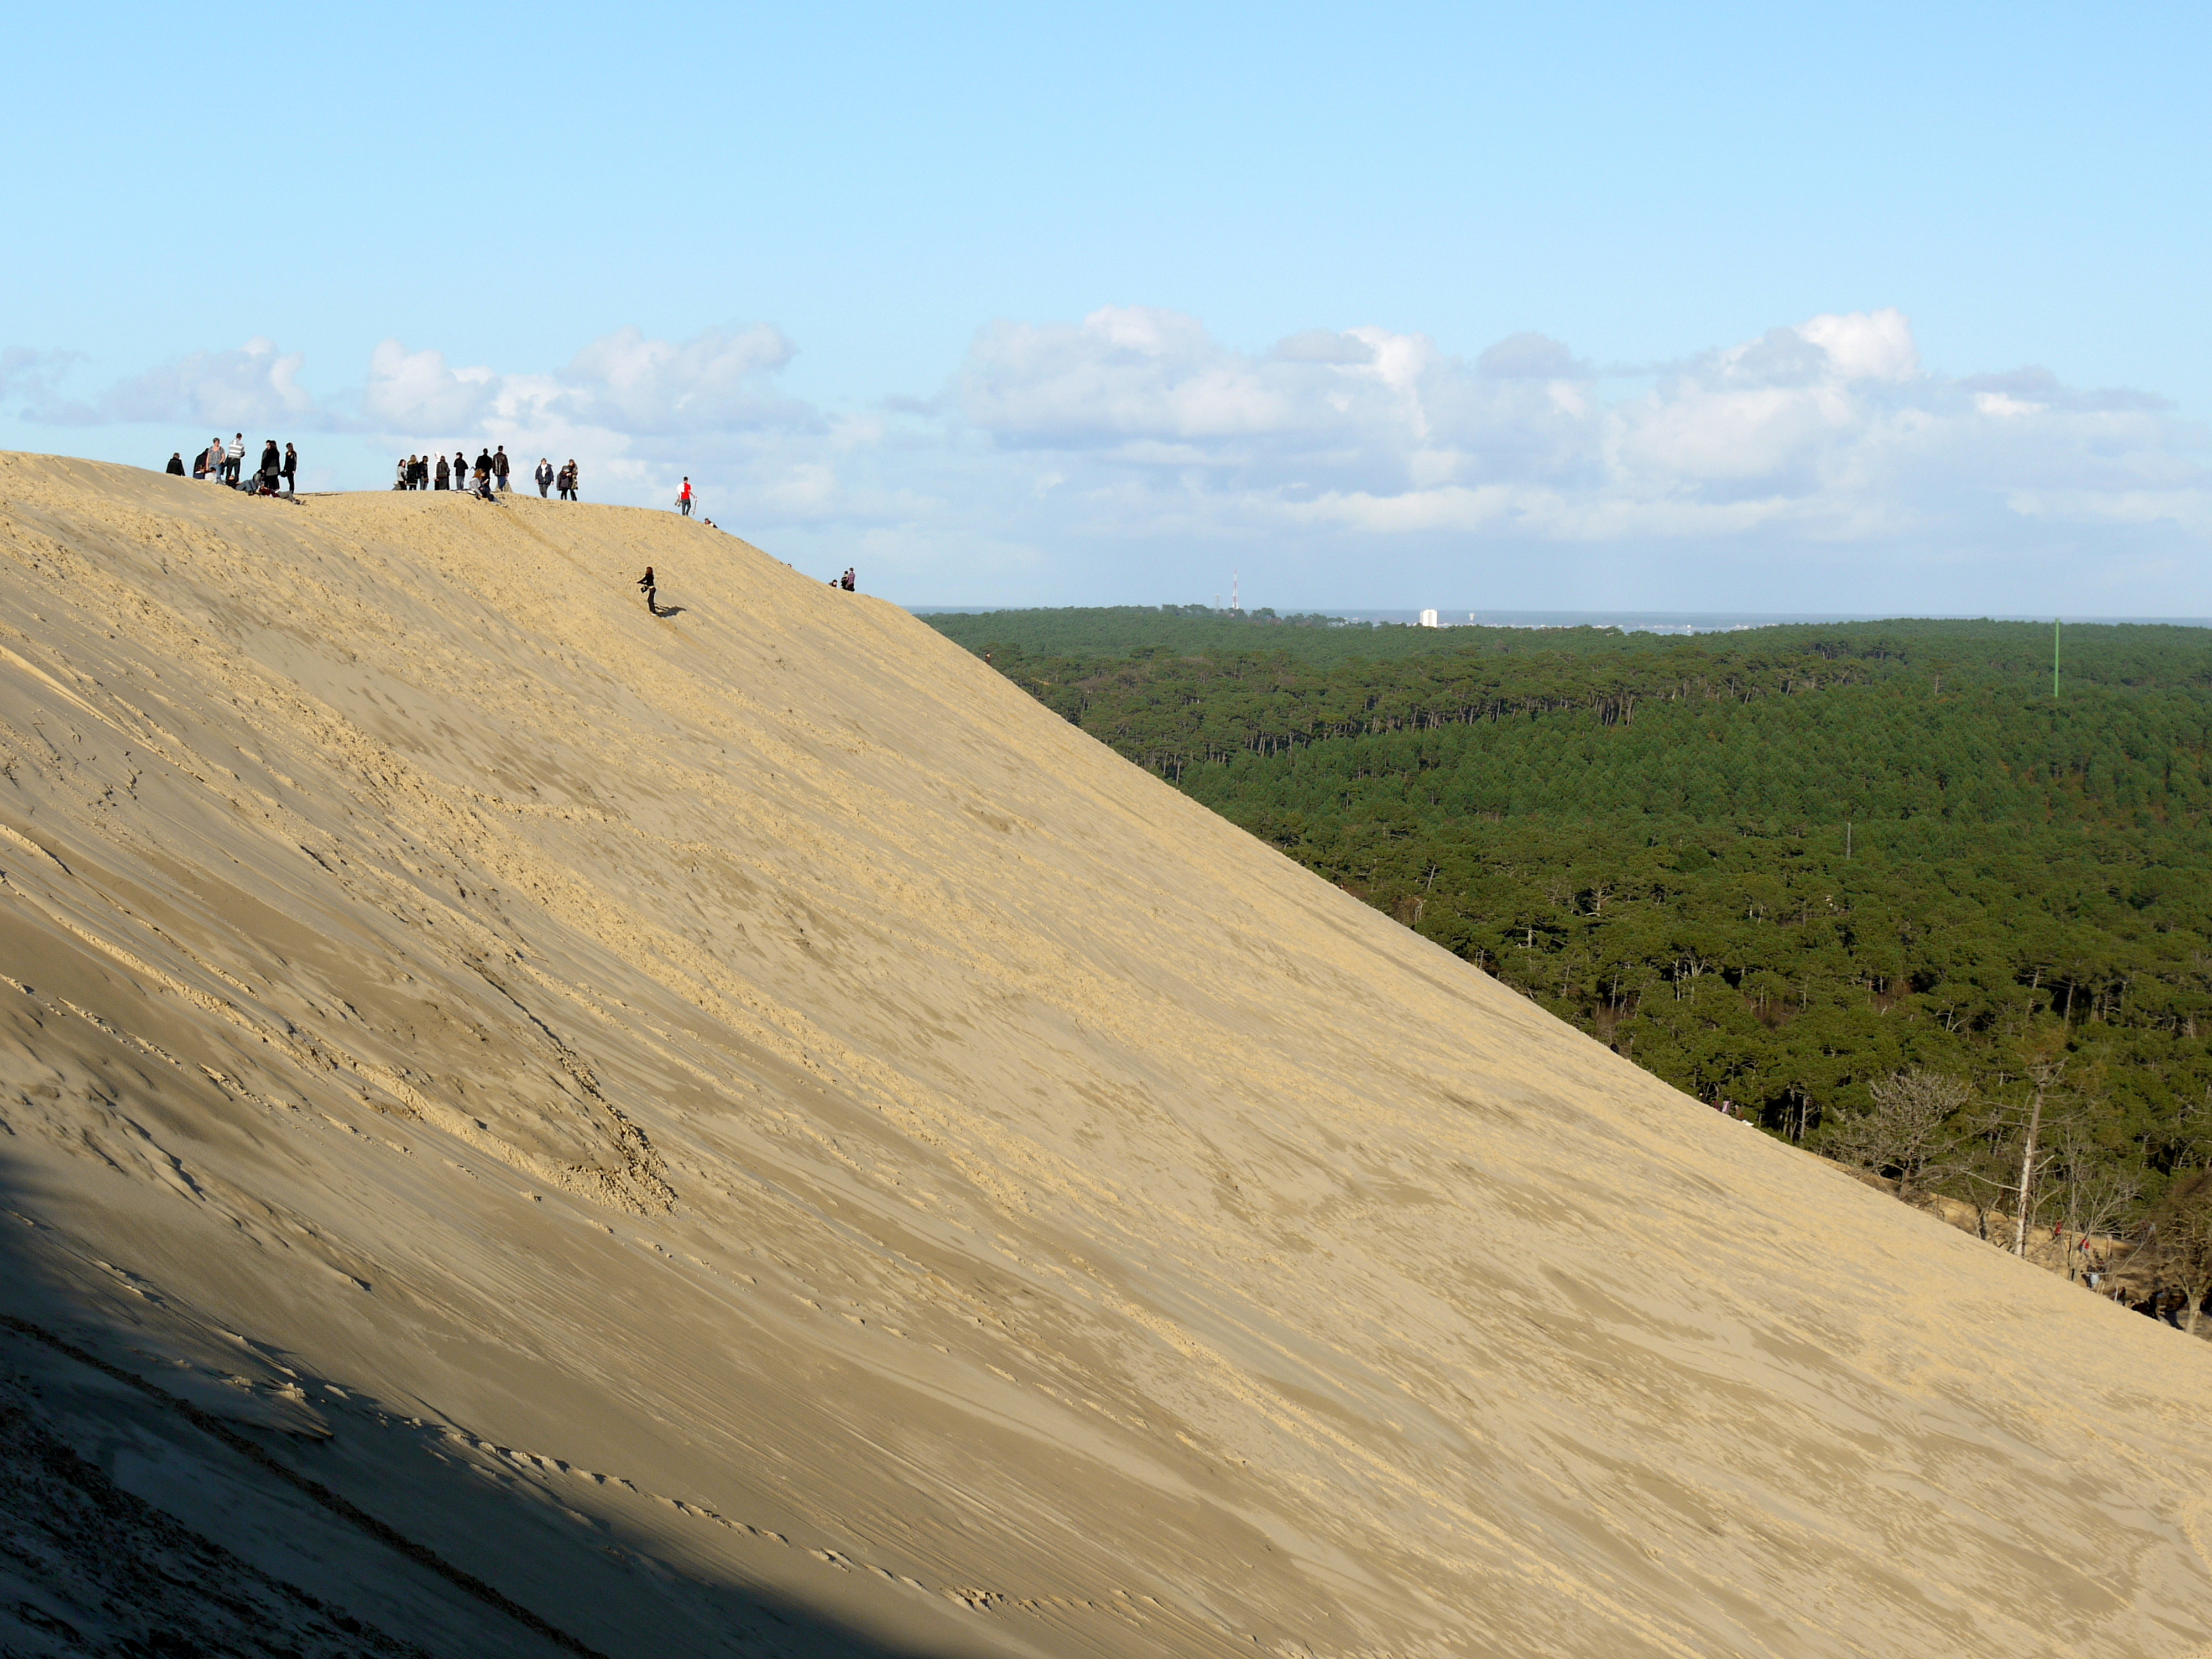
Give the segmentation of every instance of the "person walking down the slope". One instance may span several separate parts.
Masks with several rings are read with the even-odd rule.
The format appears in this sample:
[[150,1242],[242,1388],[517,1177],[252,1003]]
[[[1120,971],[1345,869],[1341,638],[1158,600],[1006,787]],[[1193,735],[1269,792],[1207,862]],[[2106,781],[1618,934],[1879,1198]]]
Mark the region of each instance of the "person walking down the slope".
[[187,473],[179,452],[174,452],[166,469],[167,476],[183,477]]
[[283,448],[282,473],[287,495],[296,495],[296,477],[298,466],[298,457],[294,446],[288,441]]
[[225,483],[234,488],[239,486],[245,448],[242,433],[234,434],[234,439],[225,453]]
[[657,616],[659,612],[657,603],[657,586],[654,571],[649,564],[637,585],[644,595],[650,613]]
[[545,498],[556,475],[548,458],[542,457],[532,477],[540,490],[541,499]]
[[449,489],[452,477],[449,464],[441,453],[436,459],[432,489],[440,491]]
[[499,493],[505,494],[508,492],[511,466],[501,444],[496,449],[492,458],[491,465]]
[[684,516],[690,517],[693,512],[694,498],[692,488],[687,476],[684,477],[678,498],[680,511]]

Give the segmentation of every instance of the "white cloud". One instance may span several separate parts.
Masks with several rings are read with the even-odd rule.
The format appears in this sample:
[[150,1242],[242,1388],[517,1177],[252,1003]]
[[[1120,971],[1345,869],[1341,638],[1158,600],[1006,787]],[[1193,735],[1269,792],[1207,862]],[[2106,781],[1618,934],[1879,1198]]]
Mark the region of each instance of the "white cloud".
[[1146,534],[1147,502],[1163,533],[1266,534],[1271,527],[1332,526],[1370,538],[1440,535],[1567,543],[1784,536],[1825,543],[2004,527],[2005,520],[2201,523],[2209,483],[2203,432],[2140,394],[2071,392],[2037,369],[1961,382],[1925,371],[1908,319],[1896,309],[1821,315],[1673,367],[1642,394],[1601,398],[1592,370],[1560,343],[1534,334],[1509,337],[1467,365],[1425,337],[1372,328],[1294,335],[1267,353],[1240,353],[1215,343],[1196,319],[1155,311],[1106,309],[1071,327],[998,323],[979,333],[961,379],[965,417],[1001,448],[1055,452],[1067,477],[1060,494],[1109,502],[1116,533]]
[[632,326],[602,337],[584,348],[556,379],[573,398],[578,417],[598,425],[638,434],[691,434],[803,422],[812,415],[809,407],[779,393],[769,383],[796,356],[796,347],[779,329],[759,323],[732,333],[713,328],[681,343],[649,338]]
[[26,417],[48,424],[83,425],[120,423],[181,424],[191,428],[228,427],[234,429],[322,425],[314,400],[296,381],[305,357],[280,352],[273,341],[258,337],[234,349],[191,352],[113,385],[88,402],[64,399],[56,390],[56,383],[76,354],[44,354],[47,362],[33,365],[24,377],[36,398]]
[[[359,387],[318,401],[301,388],[302,358],[258,338],[234,351],[192,353],[74,404],[55,390],[79,365],[65,353],[0,352],[0,392],[47,422],[168,422],[195,428],[354,433],[359,454],[503,443],[520,460],[579,459],[590,497],[663,504],[687,474],[718,520],[767,539],[829,550],[865,543],[930,594],[962,596],[972,561],[1043,584],[1058,570],[1091,574],[1037,598],[1129,592],[1130,571],[1176,572],[1240,546],[1319,572],[1304,602],[1355,598],[1394,570],[1456,569],[1483,560],[1524,585],[1554,581],[1577,560],[1666,587],[1719,571],[1737,592],[1808,559],[1861,573],[1890,560],[1900,583],[1936,568],[1978,574],[1995,604],[2023,603],[2011,565],[2039,562],[2052,583],[2100,558],[2121,583],[2184,582],[2196,610],[2212,611],[2212,473],[2203,427],[2142,392],[2070,388],[2039,368],[1954,378],[1923,365],[1909,320],[1895,309],[1824,314],[1656,368],[1600,370],[1550,337],[1516,333],[1466,361],[1425,336],[1370,326],[1300,331],[1261,350],[1224,344],[1196,318],[1158,307],[1104,307],[1076,323],[996,322],[981,329],[943,391],[831,416],[783,389],[795,344],[768,324],[716,328],[672,341],[627,327],[592,340],[559,368],[454,366],[439,349],[380,344]],[[2146,613],[2179,602],[2144,590]]]
[[1918,353],[1909,323],[1902,313],[1893,307],[1870,313],[1820,315],[1796,327],[1794,332],[1826,353],[1833,374],[1844,380],[1870,380],[1899,382],[1911,380],[1919,374]]
[[42,351],[15,345],[0,350],[0,398],[11,402],[20,398],[28,405],[21,413],[26,420],[52,421],[50,411],[58,406],[55,389],[58,382],[82,357],[82,354],[70,351]]
[[1590,378],[1590,366],[1575,358],[1565,344],[1540,333],[1524,331],[1510,336],[1486,349],[1476,361],[1481,373],[1500,378],[1571,380]]
[[368,428],[381,434],[466,434],[491,409],[500,392],[501,378],[487,368],[450,368],[442,352],[434,349],[410,351],[397,339],[386,339],[372,353],[362,404]]

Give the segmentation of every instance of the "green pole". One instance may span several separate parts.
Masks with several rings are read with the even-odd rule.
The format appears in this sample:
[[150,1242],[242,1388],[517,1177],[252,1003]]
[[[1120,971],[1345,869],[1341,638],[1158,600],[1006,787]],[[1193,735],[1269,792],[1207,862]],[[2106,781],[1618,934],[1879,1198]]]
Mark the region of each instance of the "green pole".
[[2053,699],[2055,703],[2059,697],[2060,625],[2060,620],[2054,617],[2053,655]]

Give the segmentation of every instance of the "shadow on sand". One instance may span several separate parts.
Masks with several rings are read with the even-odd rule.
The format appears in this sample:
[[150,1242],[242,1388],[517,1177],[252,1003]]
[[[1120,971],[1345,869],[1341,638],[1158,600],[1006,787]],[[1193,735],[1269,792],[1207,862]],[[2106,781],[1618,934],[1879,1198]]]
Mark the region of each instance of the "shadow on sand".
[[523,1481],[487,1480],[486,1460],[454,1456],[451,1429],[332,1386],[287,1354],[178,1304],[158,1285],[85,1249],[41,1218],[37,1169],[9,1160],[0,1170],[0,1653],[143,1655],[482,1655],[487,1659],[725,1654],[814,1659],[920,1659],[952,1650],[943,1640],[896,1647],[789,1597],[671,1556],[668,1538],[565,1507]]

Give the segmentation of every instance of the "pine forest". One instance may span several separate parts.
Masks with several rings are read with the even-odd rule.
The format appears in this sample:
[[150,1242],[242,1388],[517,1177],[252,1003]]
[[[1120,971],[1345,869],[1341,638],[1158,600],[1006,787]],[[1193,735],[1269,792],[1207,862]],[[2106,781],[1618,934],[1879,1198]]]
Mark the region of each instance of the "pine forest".
[[2017,1213],[2023,1183],[2033,1227],[2097,1231],[2138,1224],[2212,1162],[2212,631],[2181,626],[1910,621],[1776,627],[1675,638],[1597,629],[1410,628],[1184,608],[945,614],[926,618],[1082,729],[1296,860],[1701,1100],[1796,1142],[1994,1213]]

